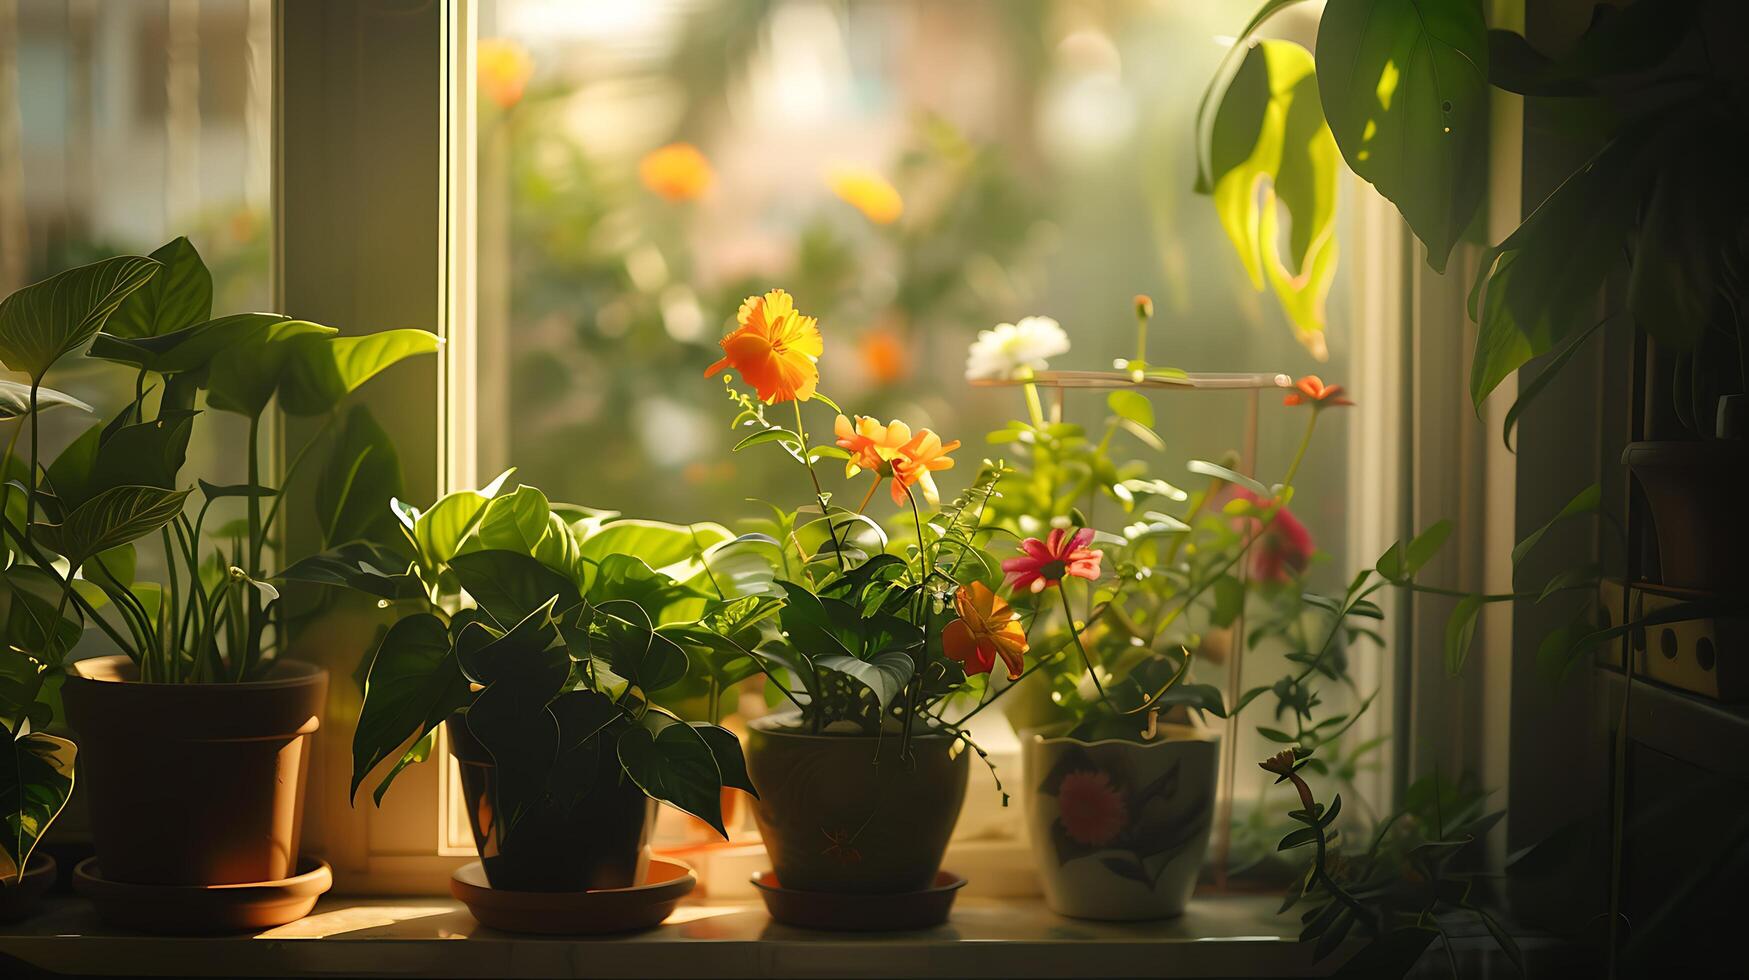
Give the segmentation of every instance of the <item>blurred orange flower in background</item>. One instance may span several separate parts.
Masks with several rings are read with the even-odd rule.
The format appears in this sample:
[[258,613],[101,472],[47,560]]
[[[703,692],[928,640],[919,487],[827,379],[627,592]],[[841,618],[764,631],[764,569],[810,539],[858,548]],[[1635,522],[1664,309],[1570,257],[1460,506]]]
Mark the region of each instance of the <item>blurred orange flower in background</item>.
[[533,71],[533,60],[521,46],[510,40],[498,38],[480,39],[477,48],[477,77],[480,91],[501,109],[508,109],[520,102]]
[[943,633],[943,650],[947,657],[962,664],[967,675],[990,673],[998,657],[1004,663],[1009,680],[1019,679],[1022,672],[1024,654],[1028,648],[1026,634],[1011,606],[982,582],[975,581],[958,589],[954,601],[959,618],[947,626]]
[[907,350],[903,341],[894,331],[884,328],[876,328],[863,334],[859,340],[859,353],[866,369],[874,380],[881,383],[892,383],[902,379],[909,373]]
[[783,289],[774,289],[761,296],[746,297],[737,314],[738,328],[719,341],[725,356],[705,370],[706,377],[732,367],[754,389],[761,400],[769,404],[793,400],[806,401],[814,397],[819,375],[816,362],[823,352],[823,342],[814,317],[804,316],[794,309],[793,299]]
[[693,200],[703,195],[713,182],[714,174],[707,159],[694,145],[684,142],[676,142],[651,151],[642,158],[638,166],[639,177],[648,189],[669,201],[678,202]]
[[830,172],[827,179],[828,187],[841,199],[861,211],[868,220],[880,226],[894,223],[903,213],[903,201],[897,189],[881,175],[871,170],[859,168],[837,168]]

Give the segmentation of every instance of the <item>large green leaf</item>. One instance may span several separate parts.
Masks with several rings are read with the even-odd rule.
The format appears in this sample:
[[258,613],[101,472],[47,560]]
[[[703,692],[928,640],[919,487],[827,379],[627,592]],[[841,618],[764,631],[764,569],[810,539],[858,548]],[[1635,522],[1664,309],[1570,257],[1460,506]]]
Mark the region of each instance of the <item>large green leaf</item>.
[[649,796],[700,818],[726,837],[721,814],[721,788],[723,783],[712,749],[698,730],[658,710],[649,710],[640,721],[620,734],[617,749],[618,757],[627,774]]
[[867,687],[875,696],[882,709],[886,709],[904,688],[914,672],[914,663],[909,655],[897,651],[889,651],[872,656],[866,660],[840,655],[815,657],[813,662],[818,667],[847,675]]
[[446,563],[460,551],[463,541],[476,527],[488,502],[495,497],[514,470],[506,470],[483,489],[457,491],[447,494],[413,520],[412,533],[425,563],[431,568]]
[[323,337],[332,337],[336,332],[335,328],[300,320],[287,320],[272,323],[235,343],[224,346],[211,359],[207,390],[209,407],[250,417],[259,416],[268,405],[300,348],[310,345],[320,345]]
[[71,741],[56,736],[34,732],[15,739],[4,737],[7,744],[0,752],[0,883],[16,879],[27,865],[31,853],[70,797],[74,785],[76,747]]
[[1453,245],[1468,226],[1481,200],[1486,177],[1488,40],[1480,0],[1329,0],[1321,19],[1316,48],[1317,74],[1325,117],[1348,165],[1395,205],[1427,248],[1429,266],[1442,273]]
[[0,572],[0,633],[7,649],[26,655],[39,665],[55,666],[82,636],[82,627],[79,621],[64,613],[57,615],[64,586],[47,572],[30,565],[15,565]]
[[636,603],[628,600],[609,600],[596,606],[596,620],[612,671],[649,694],[668,687],[685,677],[688,671],[689,660],[684,650],[670,638],[655,630],[648,613]]
[[[1337,148],[1322,114],[1311,53],[1289,41],[1265,40],[1252,46],[1219,105],[1210,138],[1216,210],[1255,288],[1273,287],[1301,341],[1318,359],[1327,356],[1325,303],[1334,274],[1337,250],[1335,224],[1339,172]],[[1278,210],[1284,206],[1291,218],[1287,256],[1281,254]]]
[[[30,385],[0,378],[0,421],[7,421],[27,416],[30,411]],[[48,388],[39,388],[37,392],[37,408],[39,412],[62,406],[71,407],[90,414],[92,407],[74,396]]]
[[212,275],[187,237],[179,237],[153,251],[149,257],[160,263],[163,268],[144,285],[130,294],[113,313],[105,327],[107,333],[123,338],[158,336],[208,320],[211,314],[213,291]]
[[1652,175],[1651,162],[1656,152],[1655,129],[1638,125],[1622,133],[1549,195],[1513,233],[1484,256],[1470,294],[1470,314],[1480,324],[1470,377],[1470,394],[1477,409],[1498,384],[1531,358],[1543,354],[1596,322],[1600,288],[1619,264]]
[[641,607],[657,625],[697,620],[703,613],[707,602],[707,596],[651,568],[639,558],[624,554],[612,554],[603,559],[587,588],[589,600],[598,604],[614,600],[630,601]]
[[439,338],[427,331],[407,328],[387,330],[360,336],[337,337],[324,341],[305,340],[296,344],[280,383],[280,406],[291,415],[318,415],[330,410],[345,396],[385,369],[409,357],[436,352],[440,344]]
[[62,513],[75,509],[103,492],[125,486],[150,486],[167,490],[176,487],[192,432],[192,413],[170,411],[161,420],[127,425],[93,426],[75,440],[47,467],[47,480]]
[[39,524],[34,527],[43,544],[76,564],[97,553],[131,542],[166,525],[182,512],[184,502],[191,490],[174,490],[144,486],[119,486],[105,490],[68,513],[59,524]]
[[290,317],[269,313],[241,313],[201,322],[165,334],[132,338],[118,337],[106,331],[97,335],[89,351],[89,356],[126,364],[157,373],[168,375],[203,371],[218,352],[233,347],[244,347],[257,343],[277,324],[290,321]]
[[73,269],[21,289],[0,301],[0,364],[40,380],[54,361],[88,343],[127,296],[150,280],[160,267],[153,259],[137,256],[121,256]]
[[739,741],[733,732],[720,726],[706,723],[690,723],[711,750],[719,772],[722,786],[744,790],[757,798],[758,794],[747,772],[745,758]]
[[388,501],[403,494],[403,477],[398,454],[392,441],[365,406],[357,405],[350,410],[315,486],[316,511],[322,526],[324,543],[329,546],[354,541],[396,542],[402,538]]
[[551,509],[546,495],[537,488],[523,485],[511,493],[497,497],[487,504],[479,524],[478,539],[483,548],[512,551],[531,556],[548,530]]
[[613,521],[580,542],[580,551],[583,558],[598,562],[616,554],[634,556],[652,568],[658,569],[694,558],[713,545],[732,539],[734,535],[721,525],[710,523],[687,525],[630,519]]
[[570,660],[552,621],[550,606],[537,610],[507,634],[470,654],[466,645],[458,645],[468,677],[485,685],[466,712],[469,730],[491,754],[495,765],[494,790],[500,840],[513,836],[521,814],[539,800],[546,789],[559,749],[560,725],[548,704],[558,697],[570,673]]
[[365,541],[353,541],[297,561],[280,572],[274,579],[348,588],[379,598],[392,600],[421,598],[425,593],[417,577],[409,573],[409,559],[383,545]]
[[1197,146],[1197,176],[1194,189],[1198,194],[1210,194],[1213,190],[1209,165],[1202,148],[1209,110],[1234,58],[1243,52],[1248,54],[1251,40],[1264,23],[1282,9],[1300,2],[1302,0],[1266,0],[1234,39],[1210,80],[1199,101],[1195,117],[1194,136]]
[[[458,709],[467,704],[469,687],[461,672],[444,622],[432,614],[420,613],[399,620],[388,630],[373,656],[365,682],[364,699],[353,741],[353,771],[349,793],[354,798],[363,779],[380,763],[399,751],[411,741],[416,744]],[[375,793],[379,801],[401,767],[397,767],[381,783]]]
[[582,597],[576,584],[569,578],[550,569],[531,556],[517,552],[501,550],[483,550],[454,555],[449,563],[461,585],[480,607],[504,628],[509,628],[543,606],[553,604],[554,614],[562,614],[581,604]]

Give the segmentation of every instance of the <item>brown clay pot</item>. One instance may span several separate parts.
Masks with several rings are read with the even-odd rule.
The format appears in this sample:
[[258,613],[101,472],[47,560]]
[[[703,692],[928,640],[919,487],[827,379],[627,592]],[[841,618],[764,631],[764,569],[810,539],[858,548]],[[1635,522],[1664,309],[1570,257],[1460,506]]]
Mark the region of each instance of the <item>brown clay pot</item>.
[[595,781],[583,802],[568,812],[555,804],[532,807],[520,817],[508,838],[496,817],[494,804],[496,771],[490,752],[470,733],[463,712],[446,721],[451,750],[459,765],[464,796],[485,879],[492,888],[516,892],[580,892],[588,890],[630,888],[644,882],[650,858],[648,846],[657,806],[624,772],[615,758],[606,755],[597,767]]
[[954,751],[955,737],[943,734],[915,734],[911,741],[913,760],[900,760],[900,738],[807,733],[787,728],[781,716],[768,716],[750,724],[747,751],[749,776],[760,794],[752,809],[781,887],[795,891],[882,894],[922,891],[932,886],[966,795],[970,750]]
[[1742,489],[1749,480],[1749,442],[1736,440],[1652,441],[1629,443],[1621,457],[1645,492],[1657,540],[1661,584],[1710,592],[1725,592],[1749,585],[1749,565],[1742,558],[1749,545],[1749,511],[1742,506]]
[[39,851],[31,856],[22,875],[15,879],[8,879],[0,883],[0,922],[13,922],[35,914],[40,908],[43,897],[57,881],[58,867],[53,857]]
[[80,791],[87,796],[98,866],[107,881],[155,885],[211,885],[276,882],[299,874],[298,855],[311,736],[318,728],[328,680],[326,672],[310,664],[286,661],[275,664],[264,680],[232,684],[166,684],[138,682],[136,666],[124,655],[82,660],[71,665],[62,692],[67,720],[79,742]]

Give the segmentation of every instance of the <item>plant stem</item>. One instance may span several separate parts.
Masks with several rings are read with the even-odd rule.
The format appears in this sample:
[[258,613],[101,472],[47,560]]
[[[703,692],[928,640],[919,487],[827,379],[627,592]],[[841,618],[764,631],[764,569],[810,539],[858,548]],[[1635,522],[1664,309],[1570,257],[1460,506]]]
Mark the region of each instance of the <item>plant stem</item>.
[[804,466],[807,470],[833,545],[840,573],[848,571],[841,544],[838,539],[835,526],[830,514],[826,497],[814,469],[809,451],[800,400],[793,400],[797,426],[797,436],[800,442],[799,453]]
[[[241,648],[231,651],[235,663],[239,682],[258,658],[260,638],[265,626],[257,590],[250,586],[244,599],[244,618],[239,635],[242,639]],[[252,579],[259,575],[264,536],[259,496],[251,490],[246,499],[249,545],[245,556],[249,567],[245,570]],[[247,444],[247,479],[252,488],[260,485],[259,436],[260,414],[250,417]]]
[[310,449],[324,436],[334,423],[336,416],[331,413],[318,429],[297,453],[287,467],[281,480],[280,492],[275,496],[263,521],[262,532],[264,537],[270,533],[288,488]]
[[1072,639],[1080,653],[1102,701],[1116,711],[1118,707],[1111,701],[1098,676],[1097,670],[1088,652],[1082,642],[1079,631],[1076,626],[1068,595],[1061,579],[1056,584]]
[[1321,411],[1314,406],[1311,410],[1307,426],[1291,463],[1283,478],[1282,482],[1284,489],[1291,487],[1312,440]]
[[1045,421],[1042,406],[1035,383],[1031,379],[1031,373],[1029,369],[1023,389],[1031,421],[1035,429],[1044,429]]
[[27,500],[27,518],[25,524],[25,531],[27,536],[35,518],[39,459],[39,448],[38,405],[40,378],[33,377],[30,392],[31,466],[26,482]]

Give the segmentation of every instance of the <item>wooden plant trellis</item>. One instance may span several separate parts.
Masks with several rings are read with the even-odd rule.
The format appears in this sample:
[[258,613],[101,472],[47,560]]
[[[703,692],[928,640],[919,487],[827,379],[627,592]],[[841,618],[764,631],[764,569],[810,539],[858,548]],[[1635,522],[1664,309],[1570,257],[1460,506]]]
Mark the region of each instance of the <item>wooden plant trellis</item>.
[[[1019,387],[1029,383],[1054,393],[1050,410],[1053,421],[1062,421],[1067,391],[1072,389],[1165,391],[1191,393],[1201,391],[1245,391],[1246,407],[1239,472],[1254,477],[1262,391],[1293,388],[1291,376],[1279,373],[1227,373],[1100,371],[1047,371],[1036,372],[1030,379],[974,379],[968,383],[982,387]],[[1220,756],[1220,771],[1214,832],[1214,873],[1216,890],[1226,890],[1230,849],[1231,823],[1238,750],[1237,711],[1225,719]],[[1234,624],[1235,642],[1228,660],[1228,690],[1233,698],[1240,692],[1245,645],[1245,620],[1243,606]],[[1248,563],[1240,562],[1239,572],[1242,581],[1247,575]]]

